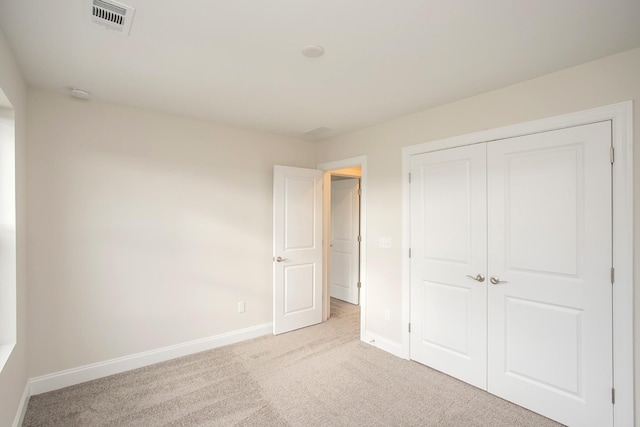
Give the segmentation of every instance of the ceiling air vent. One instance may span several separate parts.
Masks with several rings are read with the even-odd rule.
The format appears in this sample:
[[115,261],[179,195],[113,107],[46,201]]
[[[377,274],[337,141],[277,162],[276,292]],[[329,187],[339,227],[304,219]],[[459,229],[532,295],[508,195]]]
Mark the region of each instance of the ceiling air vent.
[[331,134],[332,131],[333,130],[327,127],[317,127],[304,132],[303,133],[304,137],[315,140],[326,138]]
[[102,27],[120,32],[124,35],[129,35],[130,30],[135,8],[109,0],[88,0],[89,5],[91,12],[91,22]]

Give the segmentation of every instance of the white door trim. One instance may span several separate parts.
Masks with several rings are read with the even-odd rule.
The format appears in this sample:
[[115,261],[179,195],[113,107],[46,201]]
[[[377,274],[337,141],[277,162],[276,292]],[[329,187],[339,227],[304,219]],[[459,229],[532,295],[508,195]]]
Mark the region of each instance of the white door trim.
[[[544,119],[424,143],[406,147],[402,149],[403,215],[403,271],[402,290],[403,294],[402,311],[403,325],[408,325],[410,317],[410,266],[408,257],[410,237],[410,190],[409,183],[410,159],[412,155],[444,149],[542,132],[608,120],[612,121],[612,141],[615,152],[615,166],[613,170],[613,240],[613,260],[615,271],[615,283],[613,287],[613,375],[616,392],[616,399],[614,407],[614,426],[634,425],[634,368],[633,361],[634,347],[633,324],[633,168],[633,106],[631,101],[625,102]],[[410,342],[408,328],[403,327],[402,354],[407,360],[410,356]]]
[[[367,156],[359,156],[351,158],[317,164],[317,169],[327,171],[356,166],[361,166],[360,186],[361,192],[360,219],[361,234],[360,257],[360,280],[361,284],[360,295],[360,339],[364,341],[367,335],[366,330],[366,308],[367,280],[366,276],[367,272],[366,265],[366,242],[367,236],[366,229],[366,205],[367,183]],[[326,297],[326,304],[328,304],[329,298],[328,290],[326,286],[327,280],[325,280],[325,285],[324,294]],[[325,250],[325,260],[328,256],[328,250]],[[327,174],[329,182],[331,177]]]

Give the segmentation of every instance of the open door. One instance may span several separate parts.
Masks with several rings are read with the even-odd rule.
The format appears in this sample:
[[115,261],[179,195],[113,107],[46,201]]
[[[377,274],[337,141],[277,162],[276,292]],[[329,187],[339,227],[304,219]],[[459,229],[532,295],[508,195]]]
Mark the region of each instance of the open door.
[[273,258],[274,267],[273,284],[273,333],[278,334],[313,325],[322,322],[323,267],[322,262],[323,251],[322,238],[323,208],[323,171],[283,166],[274,166],[274,217]]
[[331,297],[357,305],[359,301],[360,237],[360,197],[359,192],[360,182],[358,178],[341,178],[332,179],[331,190],[330,270],[329,284]]

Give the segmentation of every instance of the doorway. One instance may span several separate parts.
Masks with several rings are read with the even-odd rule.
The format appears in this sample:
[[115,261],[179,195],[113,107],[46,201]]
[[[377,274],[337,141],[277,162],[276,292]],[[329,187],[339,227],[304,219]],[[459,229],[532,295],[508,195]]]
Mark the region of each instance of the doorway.
[[360,288],[359,296],[360,318],[360,335],[362,340],[365,334],[366,276],[366,156],[321,164],[314,169],[274,165],[274,214],[273,259],[274,265],[273,288],[273,333],[279,334],[326,321],[330,317],[331,301],[329,282],[331,215],[331,171],[354,168],[350,173],[360,170],[360,254],[358,263]]
[[331,171],[331,181],[330,234],[329,249],[330,257],[328,261],[329,265],[329,292],[331,297],[355,305],[359,305],[359,293],[360,281],[359,277],[360,263],[359,255],[360,249],[360,167]]
[[[358,290],[358,303],[360,307],[360,333],[361,339],[365,336],[366,326],[366,212],[366,155],[342,160],[318,164],[317,169],[325,171],[324,184],[324,242],[331,242],[331,199],[332,177],[339,177],[333,182],[340,182],[342,178],[350,179],[355,178],[359,179],[360,200],[359,213],[359,234],[360,238],[359,247],[359,255],[357,265],[360,286]],[[330,284],[331,270],[331,244],[326,244],[324,248],[324,305],[323,322],[330,317],[331,305],[331,288]]]

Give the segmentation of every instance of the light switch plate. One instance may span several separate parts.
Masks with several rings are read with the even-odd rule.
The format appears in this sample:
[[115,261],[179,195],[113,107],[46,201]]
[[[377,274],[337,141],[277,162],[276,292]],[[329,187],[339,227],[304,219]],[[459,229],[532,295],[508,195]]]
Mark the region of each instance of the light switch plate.
[[382,248],[391,248],[391,238],[387,237],[380,237],[379,240],[379,247]]

